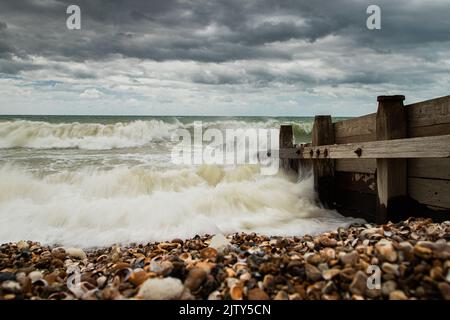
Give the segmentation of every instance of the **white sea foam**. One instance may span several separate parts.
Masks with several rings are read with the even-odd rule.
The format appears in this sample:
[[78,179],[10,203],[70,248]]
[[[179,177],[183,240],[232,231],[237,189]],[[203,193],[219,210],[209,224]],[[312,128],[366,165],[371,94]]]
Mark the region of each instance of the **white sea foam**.
[[159,171],[149,169],[120,167],[110,170],[88,169],[44,175],[28,172],[21,168],[6,165],[0,168],[0,243],[28,239],[50,244],[87,247],[110,245],[116,243],[144,242],[154,240],[159,241],[191,237],[197,234],[209,234],[242,232],[256,232],[271,235],[289,235],[312,234],[347,225],[355,220],[343,217],[332,211],[326,210],[317,205],[316,198],[310,179],[297,182],[282,176],[260,176],[258,166],[240,166],[227,170],[218,166],[204,166],[193,168]]

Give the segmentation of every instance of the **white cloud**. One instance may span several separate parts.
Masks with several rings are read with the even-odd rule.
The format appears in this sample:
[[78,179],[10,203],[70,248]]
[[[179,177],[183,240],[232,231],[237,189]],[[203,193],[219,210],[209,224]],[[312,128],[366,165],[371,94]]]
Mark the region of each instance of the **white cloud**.
[[102,92],[94,88],[92,89],[87,89],[80,94],[80,97],[84,98],[93,99],[98,99],[103,97],[105,95]]

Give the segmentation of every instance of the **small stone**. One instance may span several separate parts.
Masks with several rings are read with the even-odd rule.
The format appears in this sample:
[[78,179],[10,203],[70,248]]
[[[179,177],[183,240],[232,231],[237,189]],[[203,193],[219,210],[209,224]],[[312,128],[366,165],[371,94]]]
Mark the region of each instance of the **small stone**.
[[321,256],[317,254],[313,253],[306,253],[304,256],[305,261],[310,264],[316,265],[322,262],[323,262],[323,260]]
[[322,288],[322,293],[325,294],[330,294],[338,290],[336,286],[333,281],[328,281],[326,285]]
[[397,290],[397,284],[396,282],[392,280],[388,280],[388,281],[382,283],[381,288],[381,292],[384,296],[388,296],[390,295],[393,290],[394,292],[396,288]]
[[224,251],[230,244],[230,241],[222,234],[217,234],[213,236],[209,245],[209,247],[215,249],[220,253]]
[[305,266],[306,275],[308,279],[315,282],[321,279],[322,275],[319,269],[313,265],[308,263],[306,263]]
[[397,276],[399,275],[399,266],[395,264],[387,263],[389,262],[384,262],[381,267],[381,268],[384,272],[389,274],[393,274]]
[[222,300],[222,296],[220,292],[216,290],[209,294],[208,299],[209,300]]
[[184,283],[185,287],[189,288],[192,292],[196,291],[201,285],[206,278],[208,273],[204,270],[200,268],[194,268],[189,271],[189,272]]
[[408,300],[408,298],[403,291],[399,290],[393,290],[389,295],[389,300]]
[[10,272],[0,272],[0,282],[12,280],[12,281],[16,280],[16,275],[14,273]]
[[187,288],[185,288],[179,298],[181,300],[195,300],[195,298],[192,294],[190,290]]
[[1,288],[6,291],[9,292],[13,293],[17,293],[21,291],[21,286],[18,282],[9,280],[8,281],[4,281],[1,285]]
[[412,252],[414,248],[411,243],[407,241],[404,241],[399,243],[399,248],[401,251],[408,252]]
[[20,250],[29,249],[29,244],[27,242],[23,241],[19,241],[17,244],[17,248]]
[[433,252],[431,248],[429,247],[427,242],[423,241],[419,241],[414,247],[414,254],[419,257],[423,259],[428,259],[432,258],[433,254]]
[[80,248],[66,248],[65,251],[69,257],[82,260],[85,260],[87,257],[84,251]]
[[319,238],[319,240],[320,244],[325,247],[335,247],[337,244],[337,240],[333,238],[330,238],[326,236],[323,236]]
[[395,262],[397,259],[397,254],[393,246],[391,241],[385,239],[381,239],[375,246],[376,249],[378,253],[383,259],[388,261],[391,262]]
[[219,252],[215,249],[211,247],[208,247],[201,250],[200,255],[202,258],[203,259],[208,259],[212,260],[216,258],[218,253]]
[[274,286],[275,284],[274,278],[273,275],[267,274],[269,275],[265,275],[263,280],[263,284],[264,288],[270,288]]
[[358,261],[359,260],[359,256],[357,252],[355,251],[353,251],[349,253],[344,254],[346,253],[340,255],[340,259],[343,264],[346,265],[354,266]]
[[446,300],[450,300],[450,285],[448,283],[442,282],[438,284],[439,291],[441,292],[442,297]]
[[358,271],[355,275],[351,284],[350,285],[349,290],[354,294],[363,296],[365,294],[367,287],[367,276],[364,272],[360,271]]
[[139,286],[149,278],[149,274],[143,270],[140,270],[132,272],[128,279],[128,280],[136,286]]
[[258,288],[254,288],[254,289],[249,290],[248,295],[248,300],[270,300],[270,298],[264,290]]
[[57,248],[54,248],[51,253],[53,258],[54,258],[58,259],[63,260],[65,259],[67,254],[66,253],[65,249],[61,247]]
[[30,272],[28,276],[32,283],[36,282],[37,281],[42,279],[43,277],[43,275],[41,271],[32,271],[34,272]]
[[324,248],[322,251],[324,255],[325,256],[326,256],[328,260],[332,260],[336,258],[336,253],[334,249],[330,248]]
[[333,268],[334,269],[330,269],[323,271],[322,276],[325,280],[330,280],[336,276],[339,275],[340,271],[339,269]]
[[141,286],[139,291],[137,295],[138,298],[148,300],[169,300],[178,299],[181,295],[184,289],[182,282],[176,278],[168,277],[163,279],[155,278],[149,279],[144,282]]
[[182,239],[177,238],[175,239],[174,239],[170,242],[180,244],[182,246],[184,243]]
[[106,276],[102,276],[98,278],[97,277],[96,283],[97,281],[97,285],[99,288],[103,288],[107,280],[107,277]]
[[237,284],[231,286],[230,291],[230,295],[233,301],[234,300],[243,300],[243,289],[241,285]]
[[289,300],[289,294],[282,290],[280,290],[276,295],[274,298],[274,300]]

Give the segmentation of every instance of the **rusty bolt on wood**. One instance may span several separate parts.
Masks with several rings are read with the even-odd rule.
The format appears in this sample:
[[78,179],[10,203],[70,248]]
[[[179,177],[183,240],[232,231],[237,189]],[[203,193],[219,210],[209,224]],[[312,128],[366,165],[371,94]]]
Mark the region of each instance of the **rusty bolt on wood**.
[[324,152],[324,157],[328,157],[328,149],[325,149]]
[[313,157],[314,152],[313,151],[311,148],[310,153],[310,157]]
[[316,156],[319,157],[320,155],[320,149],[317,149],[316,152]]
[[354,151],[355,155],[356,153],[358,157],[361,157],[362,153],[362,149],[360,148],[358,148]]
[[271,151],[268,151],[267,154],[268,157],[271,157]]

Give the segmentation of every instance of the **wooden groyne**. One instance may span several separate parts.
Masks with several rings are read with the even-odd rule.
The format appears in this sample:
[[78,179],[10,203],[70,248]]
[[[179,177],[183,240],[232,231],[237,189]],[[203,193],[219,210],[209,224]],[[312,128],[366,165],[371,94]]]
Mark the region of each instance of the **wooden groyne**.
[[283,169],[298,171],[308,168],[313,171],[316,189],[323,204],[344,214],[362,218],[384,224],[388,219],[393,221],[410,216],[431,216],[440,220],[450,219],[450,96],[435,99],[407,105],[403,104],[405,96],[378,96],[378,109],[376,113],[333,123],[331,116],[316,116],[312,133],[312,144],[293,145],[293,126],[281,126],[280,135],[280,164]]

